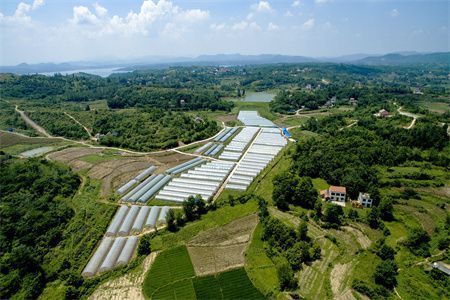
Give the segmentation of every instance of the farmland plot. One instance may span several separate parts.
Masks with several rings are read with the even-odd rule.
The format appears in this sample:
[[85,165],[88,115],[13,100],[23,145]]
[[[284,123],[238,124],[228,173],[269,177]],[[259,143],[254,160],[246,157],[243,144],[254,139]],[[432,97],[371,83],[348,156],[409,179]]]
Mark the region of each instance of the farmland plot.
[[188,243],[188,250],[193,262],[194,268],[197,275],[203,275],[221,272],[228,269],[238,267],[244,265],[244,252],[249,242],[251,234],[257,223],[257,216],[254,214],[239,219],[221,227],[208,230],[200,234]]

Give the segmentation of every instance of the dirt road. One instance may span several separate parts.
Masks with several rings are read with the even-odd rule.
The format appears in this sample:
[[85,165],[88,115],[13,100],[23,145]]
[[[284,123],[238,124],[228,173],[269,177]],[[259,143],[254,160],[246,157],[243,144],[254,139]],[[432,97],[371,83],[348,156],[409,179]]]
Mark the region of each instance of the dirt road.
[[16,104],[15,108],[16,112],[18,112],[23,120],[34,129],[38,132],[46,137],[52,137],[51,135],[47,133],[45,129],[40,126],[27,116],[25,112],[18,109],[18,107]]

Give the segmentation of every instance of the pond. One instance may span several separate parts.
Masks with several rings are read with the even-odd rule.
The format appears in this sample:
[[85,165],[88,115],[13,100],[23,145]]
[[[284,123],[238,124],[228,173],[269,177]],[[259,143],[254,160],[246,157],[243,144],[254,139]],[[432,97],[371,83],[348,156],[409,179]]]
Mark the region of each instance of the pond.
[[250,92],[246,93],[245,98],[241,101],[248,102],[271,102],[275,96],[275,94],[273,93],[268,92],[264,91],[265,92]]

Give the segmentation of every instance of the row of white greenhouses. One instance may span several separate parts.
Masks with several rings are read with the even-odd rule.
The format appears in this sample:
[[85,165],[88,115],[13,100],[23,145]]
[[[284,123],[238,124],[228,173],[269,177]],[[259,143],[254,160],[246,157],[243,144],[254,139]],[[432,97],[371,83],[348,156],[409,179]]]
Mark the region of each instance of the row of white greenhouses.
[[134,186],[146,178],[156,170],[156,167],[154,166],[150,166],[150,167],[146,169],[134,178],[129,181],[120,187],[117,191],[118,194],[121,195],[128,191],[129,190]]
[[126,205],[121,205],[117,211],[106,232],[104,237],[81,274],[84,276],[93,276],[97,273],[108,271],[116,267],[127,264],[131,259],[135,251],[138,240],[138,234],[147,229],[149,230],[166,224],[166,217],[170,208],[167,206],[142,206],[133,205],[130,207]]
[[159,200],[182,202],[190,196],[200,195],[203,199],[207,200],[215,194],[232,169],[234,165],[233,163],[222,161],[210,161],[186,172],[181,174],[178,178],[173,178],[158,194],[155,198]]
[[264,128],[256,138],[244,157],[241,159],[229,180],[227,181],[226,188],[231,189],[245,191],[254,179],[276,156],[280,152],[287,142],[280,133],[280,131],[276,129]]
[[219,159],[233,161],[238,161],[254,137],[258,132],[260,128],[252,127],[244,127],[231,141],[225,148],[223,152],[220,154]]
[[146,228],[152,228],[165,223],[166,215],[169,209],[167,206],[162,207],[156,206],[143,206],[133,205],[130,207],[126,205],[121,205],[117,211],[106,232],[106,236],[113,236],[117,235],[122,236],[126,236],[130,234],[137,234]]
[[102,273],[111,270],[116,267],[128,264],[132,257],[136,248],[138,241],[138,236],[122,237],[115,238],[106,236],[102,240],[100,244],[84,269],[82,273],[83,276],[88,277],[94,276],[97,272]]

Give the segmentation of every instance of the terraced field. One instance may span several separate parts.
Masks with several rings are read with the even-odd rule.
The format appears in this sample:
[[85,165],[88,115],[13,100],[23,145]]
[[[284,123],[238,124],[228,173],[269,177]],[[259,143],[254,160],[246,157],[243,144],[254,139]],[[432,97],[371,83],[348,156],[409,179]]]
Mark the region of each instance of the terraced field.
[[185,300],[192,299],[236,299],[240,298],[251,299],[264,299],[261,293],[252,284],[243,268],[228,271],[205,277],[195,277],[195,272],[188,253],[184,245],[161,252],[157,257],[146,277],[143,284],[143,291],[146,296],[153,299],[181,299]]

